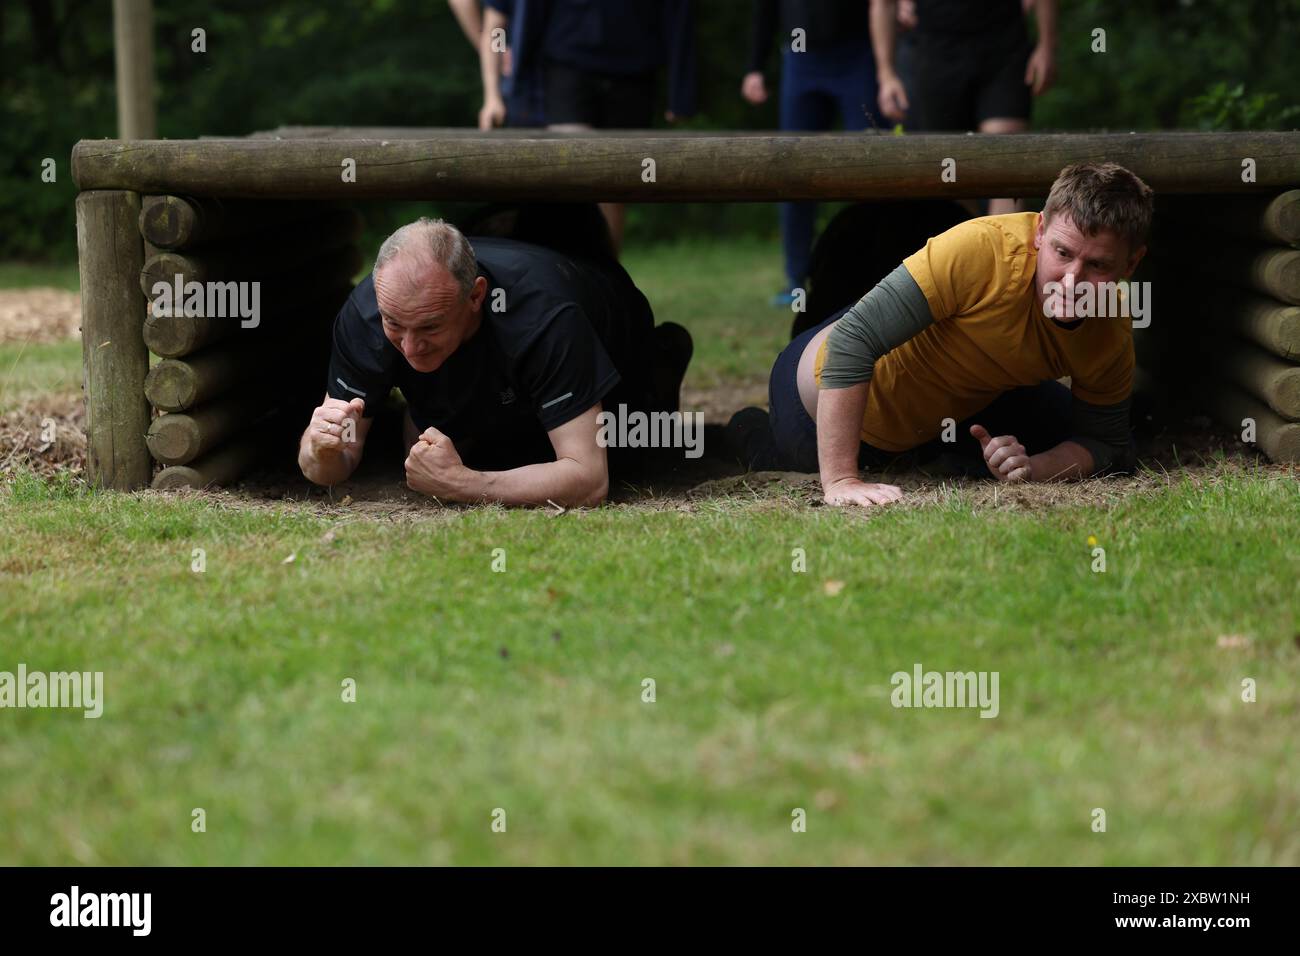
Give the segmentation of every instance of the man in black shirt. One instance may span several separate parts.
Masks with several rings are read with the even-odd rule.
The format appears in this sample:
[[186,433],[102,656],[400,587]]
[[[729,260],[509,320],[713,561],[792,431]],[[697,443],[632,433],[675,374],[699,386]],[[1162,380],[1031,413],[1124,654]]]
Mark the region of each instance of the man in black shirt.
[[408,404],[407,486],[443,500],[521,504],[595,505],[604,500],[608,487],[607,451],[598,440],[600,411],[625,405],[632,410],[676,410],[676,392],[689,357],[689,335],[671,323],[656,329],[648,302],[617,262],[599,256],[588,258],[510,239],[465,237],[450,224],[424,219],[398,230],[381,247],[373,273],[359,284],[336,318],[326,395],[301,438],[299,465],[315,484],[332,484],[347,478],[358,465],[373,416],[394,386],[400,389]]

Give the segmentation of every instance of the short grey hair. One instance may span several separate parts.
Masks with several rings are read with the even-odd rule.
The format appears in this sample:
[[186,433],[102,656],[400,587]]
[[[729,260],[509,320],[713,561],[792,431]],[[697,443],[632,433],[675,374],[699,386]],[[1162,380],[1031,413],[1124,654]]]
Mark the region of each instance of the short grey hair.
[[478,272],[475,254],[468,240],[457,228],[441,219],[422,217],[416,221],[400,227],[383,242],[377,255],[373,271],[376,273],[406,249],[408,241],[414,239],[420,251],[447,270],[459,285],[463,299],[467,298],[472,291]]

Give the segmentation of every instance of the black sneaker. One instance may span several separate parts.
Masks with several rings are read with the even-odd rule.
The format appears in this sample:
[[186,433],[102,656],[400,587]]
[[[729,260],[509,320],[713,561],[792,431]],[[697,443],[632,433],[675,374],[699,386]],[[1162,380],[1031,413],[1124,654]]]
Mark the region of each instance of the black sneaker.
[[659,410],[672,412],[680,409],[680,389],[693,353],[693,342],[690,333],[677,323],[665,322],[656,326],[653,331],[655,351],[652,368],[653,385]]
[[734,414],[725,428],[725,437],[728,450],[739,462],[751,471],[783,470],[771,430],[769,414],[766,410],[755,407],[746,407]]

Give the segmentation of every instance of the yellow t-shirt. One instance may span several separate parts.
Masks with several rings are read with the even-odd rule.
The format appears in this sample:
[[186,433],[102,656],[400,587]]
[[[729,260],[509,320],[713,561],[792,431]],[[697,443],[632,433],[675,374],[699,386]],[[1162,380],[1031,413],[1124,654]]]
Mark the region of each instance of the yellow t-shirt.
[[[1037,213],[1021,213],[969,220],[932,239],[903,263],[927,299],[934,324],[876,361],[861,432],[862,440],[885,451],[907,451],[940,435],[945,417],[959,422],[981,410],[1004,391],[1070,375],[1073,396],[1094,405],[1112,405],[1130,397],[1135,362],[1130,319],[1117,317],[1089,317],[1074,329],[1064,329],[1044,314],[1035,294],[1036,251],[1032,243]],[[827,347],[824,340],[816,357],[814,373],[819,385]]]

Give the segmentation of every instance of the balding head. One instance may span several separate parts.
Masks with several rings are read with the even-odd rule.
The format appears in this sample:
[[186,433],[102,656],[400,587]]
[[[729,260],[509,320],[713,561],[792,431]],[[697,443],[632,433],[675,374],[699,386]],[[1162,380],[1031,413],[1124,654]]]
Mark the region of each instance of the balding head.
[[434,371],[464,341],[478,331],[480,306],[486,291],[486,280],[478,276],[476,259],[468,241],[455,227],[440,220],[421,219],[398,229],[381,245],[372,275],[385,335],[416,371]]

